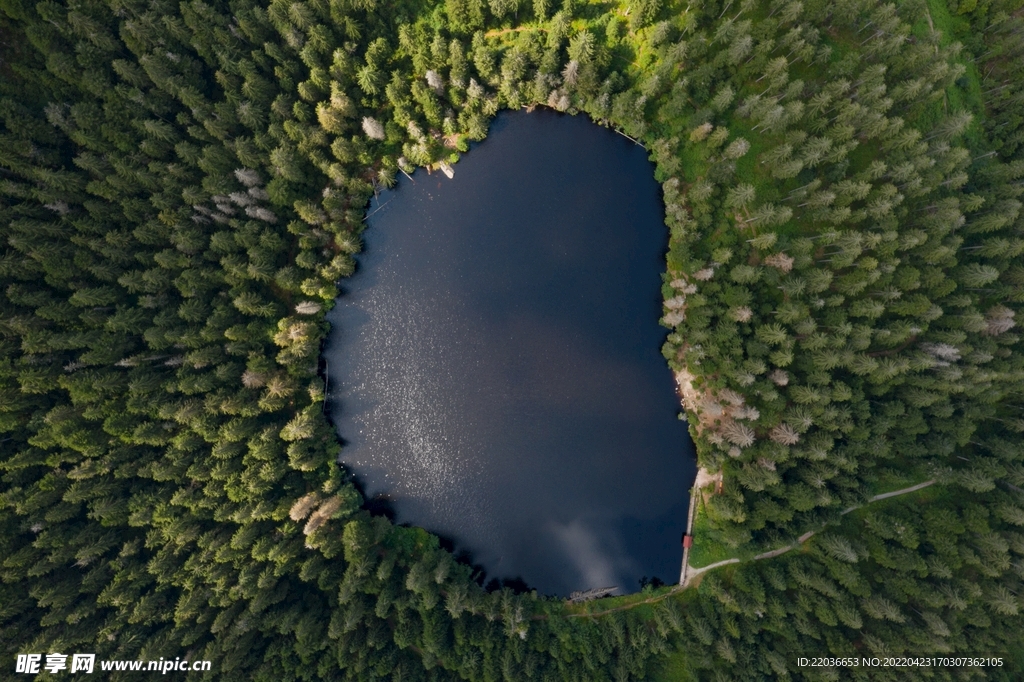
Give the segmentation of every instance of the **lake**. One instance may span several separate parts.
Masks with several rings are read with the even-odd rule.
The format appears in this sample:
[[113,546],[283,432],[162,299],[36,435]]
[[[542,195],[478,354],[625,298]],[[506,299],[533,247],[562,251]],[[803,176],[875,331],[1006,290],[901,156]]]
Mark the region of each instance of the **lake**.
[[678,582],[690,486],[695,474],[694,454],[670,372],[659,350],[668,331],[658,325],[667,234],[658,185],[644,148],[586,119],[541,110],[500,113],[486,138],[454,165],[454,179],[420,169],[370,204],[364,252],[329,317],[332,326],[325,352],[329,377],[329,410],[344,445],[341,457],[375,507],[389,509],[396,521],[435,531],[490,579],[517,579],[544,594],[564,596],[574,590],[615,585],[624,593],[637,591],[642,576]]

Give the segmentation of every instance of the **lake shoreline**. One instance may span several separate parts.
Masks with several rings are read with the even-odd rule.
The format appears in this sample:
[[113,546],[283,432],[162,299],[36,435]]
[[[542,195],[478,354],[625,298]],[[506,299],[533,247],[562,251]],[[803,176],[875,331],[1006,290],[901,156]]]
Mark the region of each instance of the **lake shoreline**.
[[[684,526],[692,452],[686,427],[679,420],[671,373],[659,352],[667,332],[657,324],[667,236],[658,187],[643,149],[588,120],[539,109],[531,113],[507,112],[496,117],[489,135],[461,160],[453,178],[419,173],[373,200],[358,270],[328,318],[333,327],[324,353],[331,358],[332,420],[345,444],[340,460],[364,482],[368,501],[386,492],[397,519],[455,539],[454,548],[495,578],[516,579],[546,595],[617,585],[624,594],[635,590],[644,575],[670,582],[677,569]],[[675,487],[658,479],[674,470]]]

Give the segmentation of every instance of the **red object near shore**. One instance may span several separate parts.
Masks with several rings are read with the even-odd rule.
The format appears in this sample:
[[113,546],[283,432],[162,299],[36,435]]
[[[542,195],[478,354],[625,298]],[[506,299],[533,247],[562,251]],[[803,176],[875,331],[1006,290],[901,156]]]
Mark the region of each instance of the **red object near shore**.
[[690,535],[684,535],[682,541],[683,547],[688,548],[692,547],[693,541],[693,537]]

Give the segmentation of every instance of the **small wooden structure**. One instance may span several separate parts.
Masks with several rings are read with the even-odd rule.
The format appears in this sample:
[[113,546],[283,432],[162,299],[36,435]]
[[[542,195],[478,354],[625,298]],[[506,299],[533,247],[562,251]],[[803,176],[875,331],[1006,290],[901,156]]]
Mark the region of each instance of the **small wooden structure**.
[[571,593],[568,599],[568,603],[580,603],[604,597],[617,590],[618,586],[610,586],[612,587],[593,588],[581,591],[575,591]]

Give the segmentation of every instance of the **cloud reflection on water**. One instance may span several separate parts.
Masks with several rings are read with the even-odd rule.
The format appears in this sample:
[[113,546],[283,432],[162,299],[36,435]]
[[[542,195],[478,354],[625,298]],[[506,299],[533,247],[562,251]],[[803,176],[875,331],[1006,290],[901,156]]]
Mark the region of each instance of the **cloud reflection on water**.
[[629,578],[640,570],[637,562],[629,557],[614,535],[602,537],[582,520],[577,519],[567,524],[549,523],[548,530],[556,539],[565,554],[579,574],[580,584],[589,587],[619,587],[621,592],[631,592],[633,587]]
[[[538,113],[500,116],[489,139],[461,161],[454,180],[440,183],[420,172],[384,198],[390,208],[372,217],[358,271],[330,316],[331,412],[346,445],[340,459],[358,475],[368,495],[387,494],[400,522],[414,523],[453,539],[495,577],[520,578],[548,594],[615,584],[634,591],[641,573],[669,579],[678,571],[680,531],[693,472],[692,452],[660,347],[665,331],[657,326],[664,233],[656,186],[642,150],[583,120]],[[567,183],[577,193],[565,202]]]

